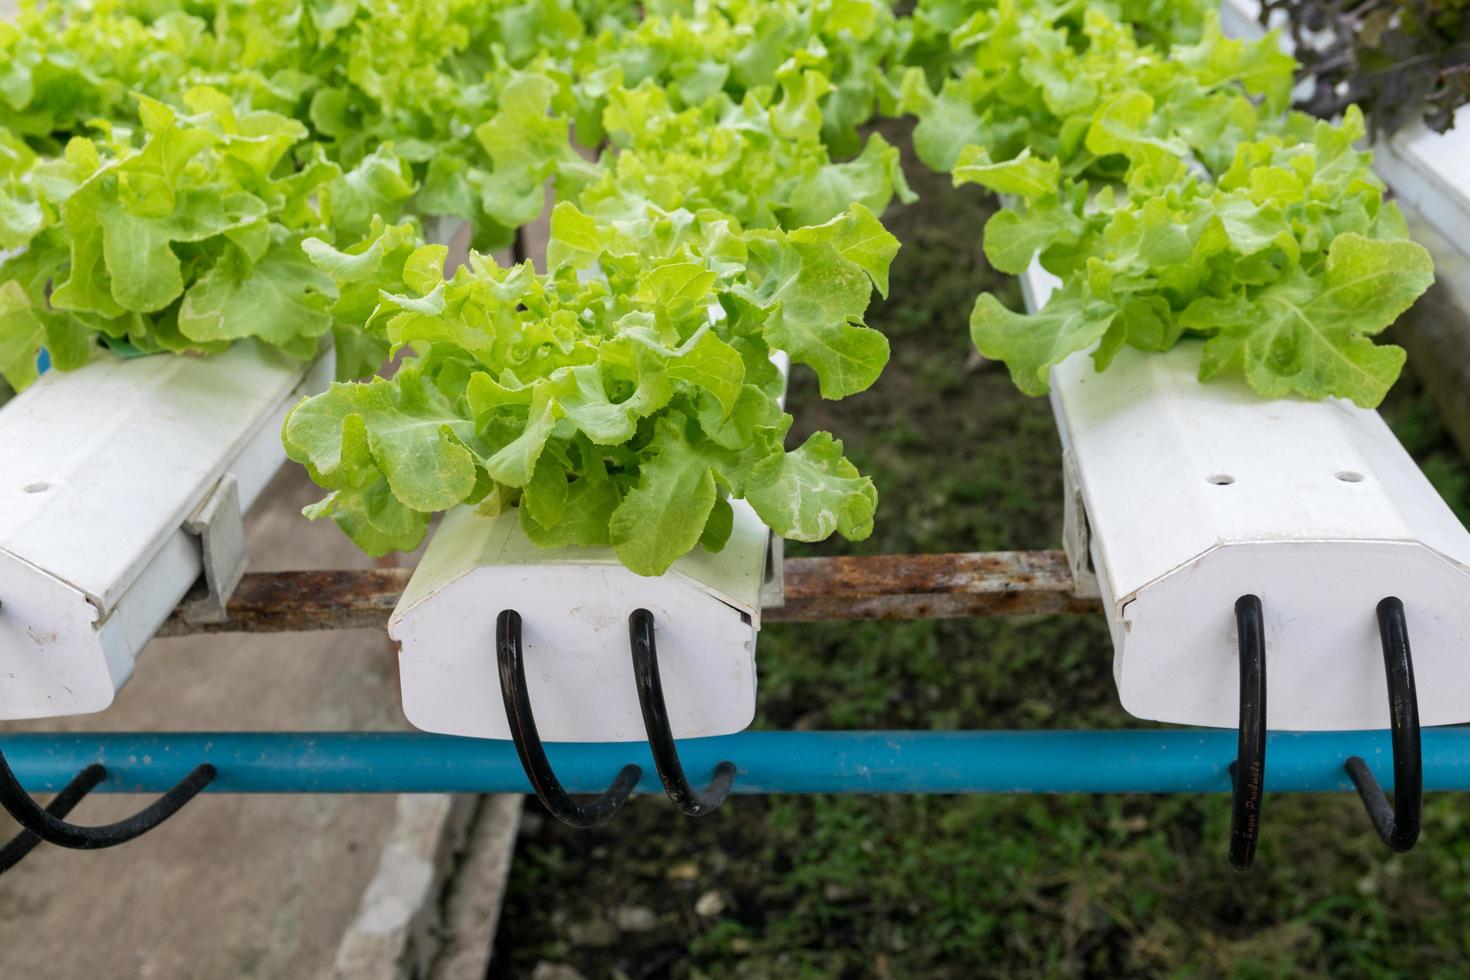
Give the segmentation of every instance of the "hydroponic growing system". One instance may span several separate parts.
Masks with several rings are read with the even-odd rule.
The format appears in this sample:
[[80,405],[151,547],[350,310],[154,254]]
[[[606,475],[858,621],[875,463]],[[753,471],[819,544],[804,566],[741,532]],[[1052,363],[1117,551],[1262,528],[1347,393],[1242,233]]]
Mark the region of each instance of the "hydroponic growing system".
[[[212,4],[110,4],[68,16],[34,7],[0,30],[0,369],[15,394],[0,411],[0,718],[45,718],[105,709],[155,634],[385,627],[399,646],[404,713],[422,733],[8,734],[0,738],[0,802],[27,830],[0,853],[2,869],[39,844],[107,848],[151,830],[200,792],[526,792],[579,827],[608,820],[631,793],[665,791],[684,814],[707,814],[732,793],[1232,792],[1231,864],[1251,864],[1265,792],[1358,790],[1377,833],[1396,851],[1416,843],[1422,789],[1470,789],[1470,705],[1470,537],[1373,410],[1403,367],[1403,351],[1373,340],[1431,284],[1434,265],[1357,143],[1367,130],[1356,108],[1323,122],[1290,110],[1293,63],[1276,36],[1250,40],[1255,10],[1181,3],[925,0],[901,17],[879,0],[684,3],[440,2],[406,13],[365,3],[343,22],[281,0],[217,15]],[[909,199],[897,148],[863,127],[878,116],[913,117],[913,148],[924,164],[1002,195],[982,245],[992,265],[1022,277],[1027,312],[979,296],[969,335],[1029,393],[1050,395],[1063,449],[1067,520],[1059,552],[783,559],[781,539],[863,538],[882,515],[876,489],[826,432],[787,448],[786,377],[813,370],[827,399],[860,393],[882,372],[889,341],[862,320],[899,247],[880,217]],[[1126,731],[743,732],[755,714],[758,633],[764,622],[1008,615],[1099,612],[1109,619],[1120,702],[1134,716],[1191,727]],[[288,457],[325,490],[307,516],[331,519],[370,555],[430,545],[414,571],[246,573],[241,516]],[[1441,137],[1409,128],[1378,148],[1377,164],[1399,200],[1470,256],[1470,166],[1463,127]],[[163,794],[135,817],[103,828],[66,821],[82,796],[102,791]],[[527,262],[519,230],[545,214],[550,244]],[[472,241],[467,262],[446,267],[451,233]]]

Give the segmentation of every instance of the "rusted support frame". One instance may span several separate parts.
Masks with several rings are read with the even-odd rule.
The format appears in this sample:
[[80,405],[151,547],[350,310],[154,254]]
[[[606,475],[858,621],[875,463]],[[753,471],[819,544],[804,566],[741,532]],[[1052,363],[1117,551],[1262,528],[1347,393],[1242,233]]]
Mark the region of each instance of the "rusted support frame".
[[366,570],[303,571],[245,573],[232,595],[227,607],[227,619],[219,623],[195,623],[185,618],[182,608],[176,609],[156,635],[165,636],[228,632],[289,632],[368,628],[382,630],[412,574],[412,569],[387,568]]
[[1057,551],[930,554],[824,558],[791,558],[784,561],[785,605],[763,611],[764,621],[901,620],[1095,612],[1102,608],[1096,600],[1075,597],[1073,580],[1065,553]]
[[[845,620],[902,620],[1099,612],[1097,600],[1076,597],[1066,557],[1061,551],[1038,551],[786,559],[784,563],[785,605],[764,610],[766,622],[799,622]],[[233,593],[224,623],[192,623],[177,609],[158,634],[164,636],[226,632],[281,632],[360,628],[382,629],[413,572],[409,569],[247,573]]]

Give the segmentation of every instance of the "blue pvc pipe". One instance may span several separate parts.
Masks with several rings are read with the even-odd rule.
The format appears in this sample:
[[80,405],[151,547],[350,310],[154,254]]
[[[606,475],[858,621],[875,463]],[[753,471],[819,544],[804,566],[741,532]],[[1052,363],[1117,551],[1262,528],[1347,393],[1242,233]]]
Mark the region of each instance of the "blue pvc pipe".
[[[756,732],[680,742],[678,747],[692,781],[700,782],[722,758],[737,764],[736,793],[906,793],[1215,792],[1229,789],[1226,767],[1235,754],[1235,731],[1171,729],[1106,731]],[[527,792],[529,788],[510,742],[408,733],[77,733],[3,735],[0,746],[20,780],[33,792],[56,791],[91,761],[104,763],[109,775],[98,791],[160,793],[201,763],[212,762],[220,772],[209,793]],[[1378,732],[1272,733],[1268,739],[1266,788],[1270,791],[1343,791],[1351,788],[1343,767],[1348,755],[1363,755],[1387,790],[1392,779],[1389,733]],[[645,769],[639,792],[661,792],[646,743],[566,743],[548,745],[549,758],[566,787],[576,792],[601,792],[625,763],[636,762]],[[1470,728],[1424,729],[1422,741],[1426,790],[1470,790]]]

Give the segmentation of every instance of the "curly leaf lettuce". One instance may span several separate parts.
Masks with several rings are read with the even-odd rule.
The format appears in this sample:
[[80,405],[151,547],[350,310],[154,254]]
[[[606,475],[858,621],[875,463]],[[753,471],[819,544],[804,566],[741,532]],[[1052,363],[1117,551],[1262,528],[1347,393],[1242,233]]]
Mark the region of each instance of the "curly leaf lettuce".
[[[417,546],[432,513],[466,502],[494,509],[514,504],[528,536],[542,545],[611,545],[629,569],[654,576],[696,546],[718,549],[730,531],[729,499],[745,498],[776,534],[813,541],[838,532],[857,539],[870,534],[877,491],[841,454],[841,445],[822,433],[791,452],[783,447],[792,420],[777,402],[785,384],[770,358],[780,348],[814,369],[825,392],[851,393],[869,385],[888,356],[886,340],[859,322],[872,293],[885,278],[898,244],[861,204],[824,224],[787,231],[743,228],[719,212],[666,211],[649,206],[642,216],[600,220],[565,202],[554,211],[550,271],[538,274],[528,262],[505,268],[478,253],[449,280],[442,276],[442,251],[426,246],[404,259],[397,286],[383,288],[371,322],[393,346],[414,351],[394,379],[336,385],[293,410],[282,432],[287,451],[330,493],[312,516],[330,516],[370,554]],[[375,238],[343,253],[317,242],[307,248],[345,297],[368,266],[376,276],[404,240],[405,228],[382,227]]]
[[921,4],[915,23],[948,23],[947,76],[932,84],[927,66],[912,66],[900,77],[900,104],[919,117],[914,143],[925,163],[951,171],[955,185],[978,184],[1005,197],[1006,206],[987,221],[984,253],[997,268],[1018,275],[1035,261],[1064,281],[1043,308],[1030,315],[1009,311],[992,294],[979,296],[971,316],[971,337],[983,355],[1007,362],[1017,387],[1033,395],[1047,392],[1050,369],[1078,351],[1089,351],[1101,371],[1123,347],[1166,351],[1186,335],[1204,336],[1201,380],[1234,373],[1264,396],[1343,397],[1369,407],[1379,404],[1404,363],[1403,351],[1371,340],[1433,282],[1429,253],[1408,240],[1402,217],[1356,144],[1365,134],[1361,114],[1352,108],[1336,126],[1288,112],[1293,65],[1270,38],[1253,43],[1224,38],[1213,13],[1201,13],[1198,32],[1166,31],[1168,50],[1142,42],[1139,31],[1091,6],[1079,15],[1064,4],[939,1]]

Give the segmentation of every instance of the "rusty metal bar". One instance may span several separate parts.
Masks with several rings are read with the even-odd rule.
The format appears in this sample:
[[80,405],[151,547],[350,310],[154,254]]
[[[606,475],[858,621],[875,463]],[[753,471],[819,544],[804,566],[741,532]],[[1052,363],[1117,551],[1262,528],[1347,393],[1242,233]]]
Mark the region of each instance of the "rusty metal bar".
[[[1061,551],[1037,551],[787,559],[784,563],[785,604],[767,608],[762,615],[766,622],[799,622],[845,620],[900,620],[1097,612],[1101,608],[1097,600],[1076,597],[1066,557]],[[228,604],[226,622],[205,624],[191,622],[177,609],[159,632],[160,636],[229,632],[281,632],[383,627],[413,572],[409,569],[352,570],[246,573]]]
[[382,629],[412,575],[412,569],[386,569],[245,573],[228,603],[226,621],[208,624],[189,622],[181,609],[176,609],[156,635],[165,636],[227,632],[288,632],[367,628]]
[[1096,600],[1075,597],[1073,580],[1065,553],[1058,551],[970,553],[787,559],[784,563],[785,605],[762,612],[765,621],[899,620],[1096,612],[1102,609]]

